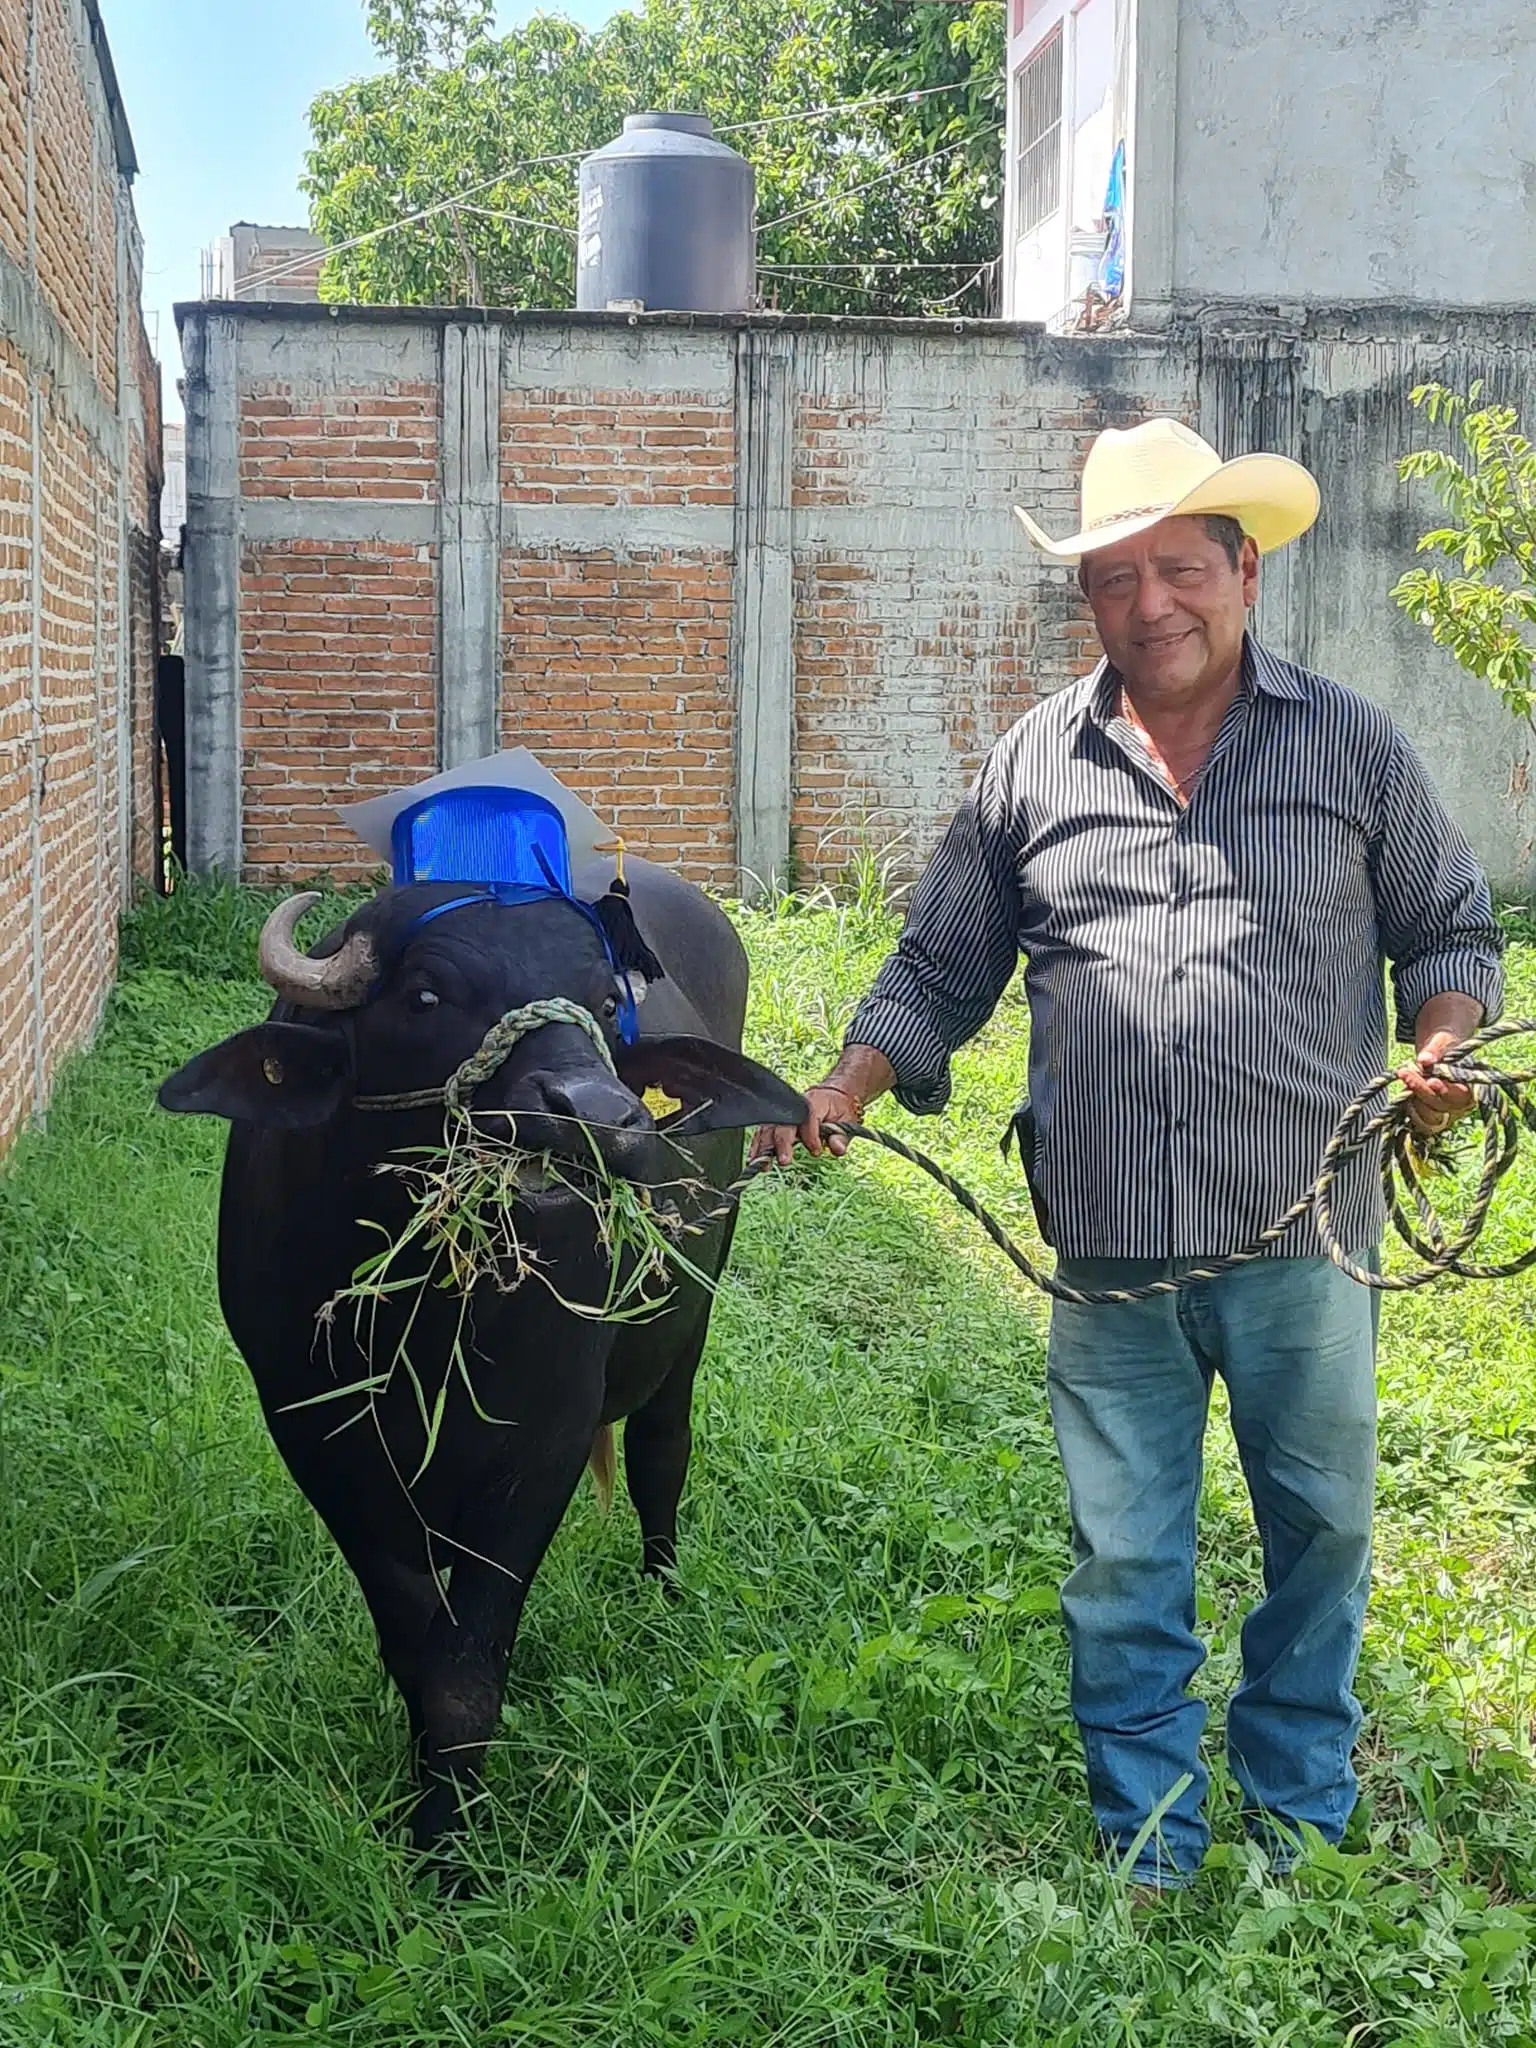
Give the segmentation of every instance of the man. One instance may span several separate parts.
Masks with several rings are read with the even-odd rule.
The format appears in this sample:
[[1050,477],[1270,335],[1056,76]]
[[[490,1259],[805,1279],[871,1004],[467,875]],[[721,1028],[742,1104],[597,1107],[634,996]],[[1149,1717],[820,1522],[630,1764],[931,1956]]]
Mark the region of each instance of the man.
[[[1399,1034],[1417,1047],[1402,1075],[1423,1130],[1439,1130],[1471,1106],[1468,1093],[1423,1071],[1499,1009],[1502,947],[1485,879],[1407,742],[1383,712],[1349,690],[1269,655],[1246,631],[1261,554],[1295,540],[1317,517],[1318,487],[1301,466],[1269,454],[1227,462],[1180,422],[1157,419],[1097,439],[1084,467],[1081,532],[1056,543],[1020,511],[1033,542],[1054,560],[1076,563],[1106,657],[1093,675],[1040,703],[996,744],[917,888],[899,945],[882,969],[797,1137],[818,1153],[822,1120],[857,1119],[889,1088],[910,1110],[938,1112],[949,1097],[949,1056],[987,1020],[1023,952],[1033,1030],[1023,1148],[1039,1215],[1065,1280],[1081,1291],[1138,1285],[1238,1250],[1309,1185],[1342,1107],[1385,1062],[1382,956],[1391,962]],[[1077,1716],[1098,1830],[1117,1860],[1146,1832],[1130,1875],[1137,1886],[1178,1888],[1199,1868],[1208,1840],[1199,1745],[1205,1710],[1187,1691],[1204,1653],[1195,1635],[1194,1527],[1210,1385],[1221,1373],[1262,1544],[1266,1597],[1243,1626],[1243,1681],[1227,1712],[1227,1748],[1251,1831],[1287,1864],[1303,1822],[1338,1841],[1356,1798],[1351,1755],[1361,1716],[1352,1692],[1368,1584],[1375,1449],[1376,1294],[1338,1272],[1305,1225],[1269,1256],[1178,1293],[1132,1305],[1054,1306],[1048,1352],[1049,1400],[1069,1492],[1076,1565],[1063,1590]],[[1373,1264],[1384,1217],[1374,1161],[1360,1156],[1340,1172],[1334,1211],[1346,1249]],[[797,1133],[762,1131],[753,1148],[788,1163]]]

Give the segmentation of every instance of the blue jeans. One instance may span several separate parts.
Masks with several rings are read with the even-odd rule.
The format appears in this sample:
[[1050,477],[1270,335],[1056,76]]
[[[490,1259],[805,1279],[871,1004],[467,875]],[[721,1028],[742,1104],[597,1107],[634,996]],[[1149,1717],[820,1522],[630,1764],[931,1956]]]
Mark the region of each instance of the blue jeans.
[[[1047,1359],[1052,1416],[1069,1492],[1076,1563],[1061,1596],[1071,1645],[1073,1710],[1084,1740],[1091,1802],[1105,1848],[1120,1859],[1183,1775],[1190,1778],[1136,1858],[1132,1881],[1178,1885],[1196,1872],[1210,1837],[1202,1809],[1208,1778],[1198,1755],[1206,1709],[1187,1690],[1206,1653],[1195,1633],[1195,1540],[1204,1433],[1213,1374],[1221,1373],[1262,1546],[1266,1597],[1242,1626],[1243,1681],[1227,1712],[1227,1751],[1252,1832],[1281,1846],[1302,1822],[1337,1842],[1356,1800],[1351,1754],[1361,1718],[1352,1690],[1368,1589],[1375,1462],[1375,1354],[1379,1298],[1321,1258],[1259,1260],[1176,1295],[1098,1308],[1055,1303]],[[1063,1261],[1059,1276],[1082,1291],[1139,1284],[1181,1269],[1150,1261]]]

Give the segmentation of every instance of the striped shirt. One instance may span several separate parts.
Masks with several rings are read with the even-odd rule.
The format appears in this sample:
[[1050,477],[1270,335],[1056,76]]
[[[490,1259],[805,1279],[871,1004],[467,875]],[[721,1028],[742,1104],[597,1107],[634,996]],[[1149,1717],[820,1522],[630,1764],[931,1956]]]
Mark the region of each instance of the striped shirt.
[[[1122,707],[1121,680],[1108,664],[1029,711],[995,746],[919,882],[900,941],[853,1021],[847,1039],[884,1052],[906,1108],[935,1113],[948,1101],[950,1056],[985,1024],[1023,953],[1032,1025],[1028,1081],[1037,1137],[1032,1180],[1062,1257],[1201,1258],[1233,1252],[1281,1214],[1310,1184],[1343,1106],[1387,1063],[1383,960],[1390,961],[1399,1036],[1409,1040],[1421,1005],[1438,992],[1462,992],[1496,1017],[1502,997],[1502,939],[1481,869],[1409,744],[1384,712],[1352,691],[1272,656],[1249,637],[1238,690],[1187,808],[1179,802]],[[1385,1222],[1375,1163],[1358,1155],[1335,1183],[1334,1220],[1347,1249],[1375,1243]],[[1277,1247],[1283,1256],[1315,1255],[1319,1246],[1305,1223]]]

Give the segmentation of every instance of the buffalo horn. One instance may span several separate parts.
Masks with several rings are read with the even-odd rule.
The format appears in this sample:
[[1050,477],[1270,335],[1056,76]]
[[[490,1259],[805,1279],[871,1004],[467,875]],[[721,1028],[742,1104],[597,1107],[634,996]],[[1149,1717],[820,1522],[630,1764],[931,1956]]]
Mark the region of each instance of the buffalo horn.
[[260,937],[258,959],[261,975],[284,999],[307,1008],[331,1011],[359,1006],[377,974],[377,960],[371,941],[362,933],[352,933],[334,955],[323,959],[311,959],[297,949],[294,937],[296,925],[305,912],[320,899],[317,893],[302,893],[284,900],[269,914]]

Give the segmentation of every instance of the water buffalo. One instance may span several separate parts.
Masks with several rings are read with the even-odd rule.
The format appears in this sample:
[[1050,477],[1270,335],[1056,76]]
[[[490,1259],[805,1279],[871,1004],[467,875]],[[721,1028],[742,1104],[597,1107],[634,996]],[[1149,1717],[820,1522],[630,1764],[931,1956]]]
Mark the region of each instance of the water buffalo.
[[[560,1301],[602,1302],[609,1264],[588,1207],[564,1189],[529,1193],[520,1229],[541,1260],[541,1275],[509,1291],[481,1279],[464,1300],[438,1284],[386,1299],[360,1334],[353,1314],[325,1312],[365,1259],[410,1216],[410,1192],[380,1161],[443,1140],[441,1104],[378,1110],[358,1102],[441,1087],[504,1013],[538,999],[566,997],[600,1020],[618,1075],[575,1022],[548,1023],[526,1035],[471,1098],[473,1115],[505,1136],[509,1111],[520,1145],[580,1162],[595,1142],[610,1173],[654,1190],[694,1177],[722,1188],[739,1171],[745,1127],[803,1121],[804,1099],[739,1051],[749,974],[731,924],[699,891],[664,869],[632,862],[631,918],[665,971],[647,990],[636,1044],[618,1041],[613,953],[593,919],[568,900],[475,901],[432,916],[465,891],[440,884],[386,889],[305,955],[292,939],[303,898],[278,906],[262,935],[261,969],[280,996],[266,1021],[201,1053],[162,1085],[163,1107],[230,1119],[219,1223],[220,1302],[282,1458],[349,1562],[372,1612],[383,1662],[406,1702],[420,1787],[411,1832],[427,1848],[456,1822],[499,1716],[508,1662],[526,1593],[590,1456],[612,1469],[611,1423],[624,1418],[626,1483],[640,1521],[645,1570],[667,1574],[675,1563],[676,1515],[691,1448],[690,1399],[712,1305],[708,1290],[685,1278],[659,1318],[618,1327],[576,1315]],[[712,1278],[725,1265],[735,1212],[686,1243],[691,1262]],[[405,1344],[411,1364],[372,1399],[338,1392],[382,1373]],[[641,1097],[654,1086],[682,1107],[657,1126]],[[577,894],[597,898],[602,879],[577,872]]]

